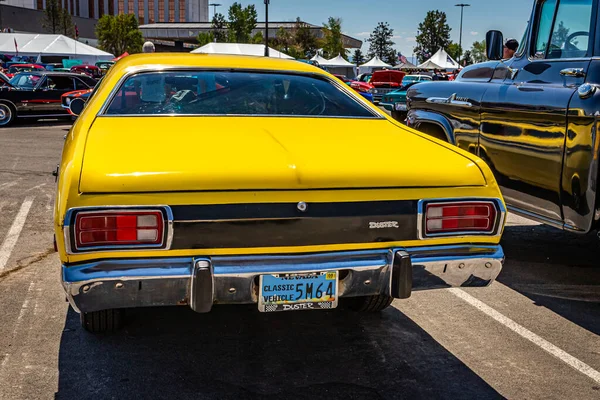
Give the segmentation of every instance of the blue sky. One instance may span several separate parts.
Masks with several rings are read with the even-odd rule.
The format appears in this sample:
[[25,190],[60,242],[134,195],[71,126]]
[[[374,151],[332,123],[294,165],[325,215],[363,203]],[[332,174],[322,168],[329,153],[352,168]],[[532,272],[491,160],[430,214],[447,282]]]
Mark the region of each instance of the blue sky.
[[[469,49],[473,41],[483,40],[487,31],[491,29],[501,30],[505,37],[513,37],[520,41],[528,21],[534,0],[470,0],[466,1],[448,0],[271,0],[269,11],[269,19],[273,21],[292,21],[298,16],[306,22],[319,25],[327,21],[329,16],[342,18],[343,32],[364,41],[379,21],[388,22],[394,30],[396,49],[402,52],[405,56],[410,57],[415,44],[414,39],[418,25],[424,18],[428,10],[438,10],[446,12],[451,30],[451,40],[459,42],[460,8],[453,5],[463,2],[472,6],[465,8],[463,27],[463,48]],[[244,5],[255,4],[257,8],[259,21],[264,21],[264,4],[262,0],[250,1],[238,1]],[[233,4],[234,0],[210,0],[223,5],[217,10],[226,15],[228,7]],[[368,50],[368,43],[364,42],[363,50]],[[210,19],[213,14],[213,7],[210,7]]]

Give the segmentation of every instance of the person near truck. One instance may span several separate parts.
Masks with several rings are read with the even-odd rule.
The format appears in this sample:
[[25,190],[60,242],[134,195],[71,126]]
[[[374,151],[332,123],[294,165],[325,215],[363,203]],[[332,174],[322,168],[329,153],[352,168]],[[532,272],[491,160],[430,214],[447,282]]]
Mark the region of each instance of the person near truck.
[[516,52],[519,46],[518,40],[510,38],[512,39],[507,39],[504,44],[503,51],[503,59],[506,60],[512,58]]

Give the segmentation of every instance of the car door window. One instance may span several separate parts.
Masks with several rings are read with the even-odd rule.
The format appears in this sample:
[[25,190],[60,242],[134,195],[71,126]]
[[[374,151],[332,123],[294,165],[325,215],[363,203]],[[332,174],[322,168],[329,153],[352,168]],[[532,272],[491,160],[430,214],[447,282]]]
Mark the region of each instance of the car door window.
[[557,59],[588,57],[589,39],[592,21],[593,0],[561,0],[558,4],[558,11],[556,0],[547,0],[541,5],[535,46],[534,59]]
[[52,90],[63,91],[74,90],[74,84],[72,78],[67,76],[47,76],[45,85],[48,90]]
[[76,78],[74,78],[75,84],[75,89],[78,90],[82,90],[89,89],[88,85],[87,85],[80,80]]

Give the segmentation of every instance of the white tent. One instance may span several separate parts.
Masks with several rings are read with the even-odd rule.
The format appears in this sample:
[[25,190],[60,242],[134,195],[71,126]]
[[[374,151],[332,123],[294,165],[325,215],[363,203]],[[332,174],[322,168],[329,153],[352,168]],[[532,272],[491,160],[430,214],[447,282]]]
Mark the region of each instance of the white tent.
[[0,33],[0,54],[16,55],[36,58],[38,62],[43,62],[43,56],[60,56],[66,59],[76,59],[81,60],[85,63],[92,63],[103,60],[111,60],[115,56],[70,38],[62,35],[50,34]]
[[329,60],[325,60],[322,62],[319,64],[327,67],[329,67],[351,68],[355,66],[354,65],[346,60],[340,55],[338,55],[338,56]]
[[377,56],[376,56],[366,63],[359,66],[359,67],[362,73],[364,68],[365,69],[369,69],[370,70],[378,68],[380,69],[383,68],[390,68],[391,66],[392,65],[386,63],[383,61]]
[[441,47],[431,58],[418,66],[419,68],[428,69],[459,69],[459,64],[449,56],[447,52]]
[[329,61],[321,56],[322,55],[317,54],[309,60],[314,61],[315,61],[319,63],[321,65],[323,63]]
[[[219,54],[242,55],[257,56],[264,56],[265,46],[260,44],[249,44],[227,43],[209,43],[190,52],[192,53]],[[269,57],[273,58],[292,59],[294,58],[269,47]]]

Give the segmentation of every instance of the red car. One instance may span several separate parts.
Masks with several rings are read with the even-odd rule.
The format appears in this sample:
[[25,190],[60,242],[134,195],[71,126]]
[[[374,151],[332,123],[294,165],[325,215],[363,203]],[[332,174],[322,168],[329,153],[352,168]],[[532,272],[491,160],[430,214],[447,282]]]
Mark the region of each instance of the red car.
[[339,79],[345,83],[349,83],[353,81],[352,80],[348,78],[344,75],[337,74],[333,74],[335,77]]
[[14,64],[10,66],[9,65],[6,75],[7,77],[11,78],[16,74],[21,72],[42,71],[46,70],[43,66],[36,64]]
[[66,93],[61,96],[61,106],[67,110],[72,116],[77,116],[72,113],[69,106],[72,100],[76,98],[80,98],[86,101],[89,97],[93,89],[87,89],[83,90],[79,90],[71,91]]
[[82,73],[87,75],[95,79],[100,79],[102,76],[102,72],[100,68],[96,66],[90,65],[79,65],[71,67],[70,72],[77,73]]
[[361,93],[369,93],[373,95],[373,100],[378,103],[385,94],[398,89],[402,86],[402,81],[406,73],[398,70],[381,70],[379,71],[375,71],[367,82],[363,81],[355,81],[351,83],[351,87],[355,90]]

